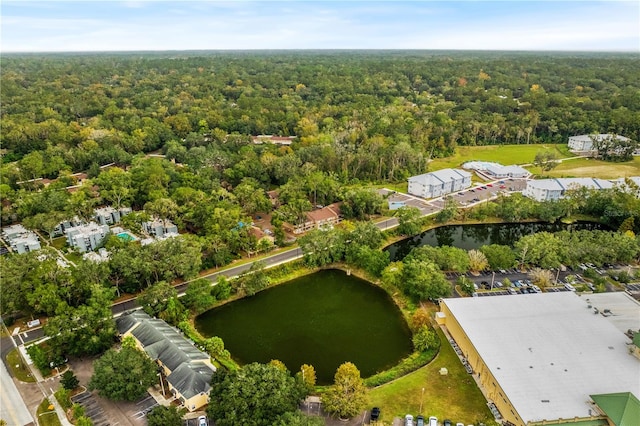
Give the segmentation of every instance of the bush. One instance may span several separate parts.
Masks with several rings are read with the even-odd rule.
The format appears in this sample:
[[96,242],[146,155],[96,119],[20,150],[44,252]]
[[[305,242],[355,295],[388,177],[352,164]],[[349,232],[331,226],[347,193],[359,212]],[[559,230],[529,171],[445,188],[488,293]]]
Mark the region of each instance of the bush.
[[424,325],[415,333],[412,340],[414,345],[415,349],[421,352],[426,351],[430,349],[437,349],[439,346],[439,340],[437,335],[433,329],[428,326]]
[[54,393],[54,395],[61,406],[65,411],[72,407],[72,403],[70,399],[70,391],[66,389],[62,388],[60,389]]
[[424,352],[415,352],[411,354],[394,367],[370,377],[364,380],[366,387],[376,387],[392,381],[416,370],[429,363],[434,358],[438,351],[437,349],[431,349]]

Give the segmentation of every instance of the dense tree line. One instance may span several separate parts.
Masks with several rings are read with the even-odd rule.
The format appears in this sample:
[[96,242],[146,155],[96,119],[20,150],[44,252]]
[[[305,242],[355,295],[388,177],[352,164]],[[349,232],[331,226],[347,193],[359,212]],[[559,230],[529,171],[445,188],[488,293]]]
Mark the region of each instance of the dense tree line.
[[[452,52],[246,53],[231,52],[191,55],[29,55],[4,55],[3,60],[0,140],[6,162],[20,160],[16,178],[58,177],[63,170],[77,171],[108,163],[128,164],[138,154],[163,148],[169,156],[183,162],[229,168],[227,178],[236,182],[248,173],[259,180],[266,178],[265,168],[279,169],[277,180],[284,184],[289,168],[312,161],[321,171],[338,174],[342,179],[397,180],[424,169],[428,158],[450,154],[457,145],[509,143],[563,142],[573,134],[609,132],[640,140],[640,79],[637,74],[638,58],[632,55],[505,54],[491,53],[460,54]],[[298,141],[289,149],[274,149],[267,165],[250,160],[253,155],[261,156],[263,150],[246,149],[247,161],[235,161],[226,145],[247,145],[249,134],[298,135]]]

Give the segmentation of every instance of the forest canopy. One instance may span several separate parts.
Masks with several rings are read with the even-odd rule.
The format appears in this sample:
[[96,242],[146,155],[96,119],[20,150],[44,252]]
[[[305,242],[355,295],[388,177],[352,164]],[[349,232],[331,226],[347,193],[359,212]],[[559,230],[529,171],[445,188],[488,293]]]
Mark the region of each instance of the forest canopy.
[[[276,150],[270,162],[292,166],[312,160],[322,170],[351,178],[400,180],[427,167],[425,159],[451,154],[457,145],[551,142],[565,142],[571,134],[618,133],[637,141],[640,137],[640,63],[636,55],[607,54],[380,51],[309,52],[199,52],[152,54],[3,55],[0,139],[4,163],[21,160],[17,173],[2,173],[9,179],[57,178],[63,170],[76,171],[110,163],[128,164],[134,155],[163,148],[171,157],[199,165],[221,159],[215,166],[226,167],[236,162],[226,156],[222,143],[247,144],[249,135],[268,134],[299,137],[291,149]],[[281,183],[288,177],[282,174],[271,178]],[[234,172],[229,179],[240,181]],[[391,159],[380,164],[379,158]]]

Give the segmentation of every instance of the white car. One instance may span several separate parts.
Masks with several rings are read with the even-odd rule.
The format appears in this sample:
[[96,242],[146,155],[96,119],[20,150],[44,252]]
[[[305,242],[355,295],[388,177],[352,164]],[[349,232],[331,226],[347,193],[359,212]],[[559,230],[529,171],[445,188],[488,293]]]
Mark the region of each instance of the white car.
[[411,414],[407,414],[405,417],[405,426],[413,426],[413,416]]
[[201,416],[199,417],[198,418],[198,426],[208,426],[207,421],[207,420],[206,416]]
[[576,291],[574,287],[570,284],[569,283],[565,283],[564,286],[567,290],[572,291]]
[[438,421],[437,417],[433,416],[432,416],[430,417],[429,418],[429,426],[438,426]]

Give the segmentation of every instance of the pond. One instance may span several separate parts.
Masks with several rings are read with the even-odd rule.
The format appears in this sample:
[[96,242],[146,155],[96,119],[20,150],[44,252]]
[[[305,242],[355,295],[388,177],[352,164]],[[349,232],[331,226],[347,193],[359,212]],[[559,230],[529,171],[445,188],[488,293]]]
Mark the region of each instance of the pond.
[[394,366],[400,360],[412,352],[411,333],[399,309],[385,291],[363,280],[339,270],[323,270],[266,290],[254,295],[208,311],[197,317],[195,321],[196,329],[206,337],[219,336],[234,358],[242,364],[253,362],[266,363],[273,359],[279,359],[295,374],[303,363],[313,365],[316,371],[318,384],[331,384],[337,367],[348,360],[357,366],[364,378]]
[[423,233],[392,244],[385,249],[389,253],[391,261],[402,260],[413,248],[425,245],[438,246],[449,245],[467,250],[479,248],[484,245],[493,244],[511,245],[522,236],[533,233],[542,232],[557,232],[563,230],[604,230],[609,229],[604,225],[592,222],[576,222],[571,224],[539,222],[533,223],[512,223],[490,224],[460,225],[451,225],[434,228]]

